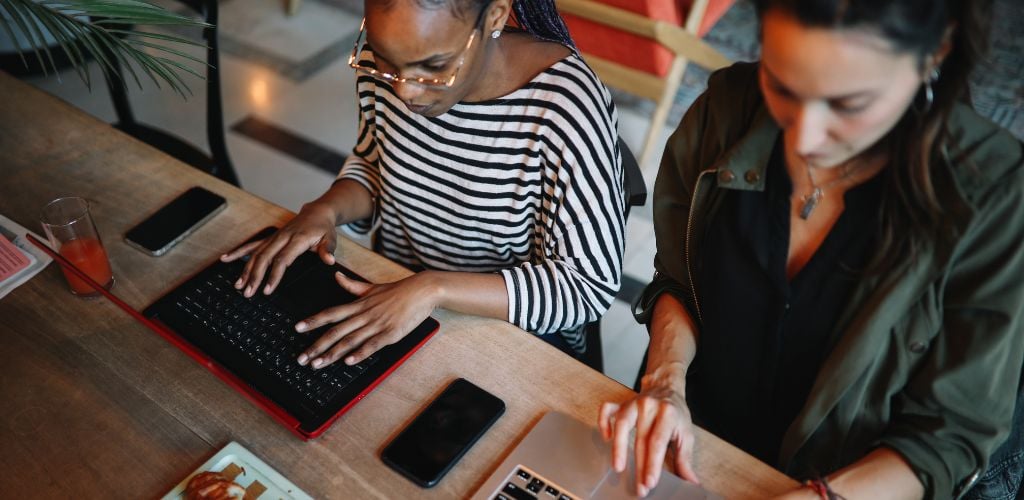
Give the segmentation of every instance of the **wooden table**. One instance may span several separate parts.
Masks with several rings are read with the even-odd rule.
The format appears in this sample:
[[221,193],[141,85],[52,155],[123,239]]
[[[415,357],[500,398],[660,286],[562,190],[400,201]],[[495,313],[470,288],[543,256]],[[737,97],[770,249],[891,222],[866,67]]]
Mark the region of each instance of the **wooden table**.
[[[8,498],[144,498],[162,495],[229,441],[237,440],[314,497],[377,498],[458,498],[470,495],[546,410],[557,410],[594,423],[600,401],[626,399],[631,391],[507,323],[438,310],[435,316],[443,326],[435,338],[316,441],[303,442],[187,356],[106,300],[71,297],[56,263],[0,301],[0,400],[6,406],[0,427],[0,491]],[[75,194],[93,200],[93,212],[117,279],[113,292],[138,310],[237,242],[269,224],[281,224],[292,216],[290,212],[192,169],[64,103],[0,72],[0,213],[37,232],[39,208],[60,194]],[[391,471],[377,458],[384,444],[450,381],[461,375],[505,400],[508,411],[437,487],[424,491]],[[121,238],[126,229],[191,185],[202,185],[227,198],[229,207],[163,257],[153,258],[126,245]],[[794,481],[711,435],[699,433],[696,467],[706,486],[731,498],[763,498],[793,486]],[[399,279],[409,271],[340,237],[338,259],[373,281]]]

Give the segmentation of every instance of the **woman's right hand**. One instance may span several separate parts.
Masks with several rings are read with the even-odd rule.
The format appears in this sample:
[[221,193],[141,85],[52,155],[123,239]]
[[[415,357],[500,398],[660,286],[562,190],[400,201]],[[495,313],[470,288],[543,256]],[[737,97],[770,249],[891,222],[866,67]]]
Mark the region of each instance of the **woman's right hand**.
[[277,287],[287,267],[304,252],[314,248],[325,264],[334,264],[334,251],[336,247],[336,225],[337,215],[329,204],[314,201],[303,206],[299,213],[281,229],[269,238],[248,243],[220,257],[223,262],[230,262],[246,255],[251,255],[240,277],[235,283],[235,288],[243,291],[244,297],[252,297],[257,291],[269,268],[269,272],[263,292],[269,295]]
[[641,392],[630,400],[620,404],[605,402],[600,409],[599,426],[605,440],[612,440],[612,459],[615,472],[622,472],[626,467],[630,434],[634,427],[636,431],[635,452],[637,495],[644,496],[657,485],[667,455],[670,468],[683,479],[699,484],[692,462],[695,435],[690,413],[685,400],[685,370],[680,363],[670,363],[644,376]]

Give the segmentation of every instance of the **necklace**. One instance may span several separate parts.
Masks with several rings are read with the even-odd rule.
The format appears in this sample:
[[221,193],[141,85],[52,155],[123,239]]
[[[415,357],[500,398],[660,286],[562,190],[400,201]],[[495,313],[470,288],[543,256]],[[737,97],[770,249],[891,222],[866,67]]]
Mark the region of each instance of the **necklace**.
[[821,186],[817,185],[814,180],[811,166],[805,163],[807,175],[812,188],[811,193],[802,196],[803,205],[801,206],[800,216],[802,220],[807,220],[823,198],[824,196],[824,191],[849,178],[854,170],[851,168],[849,163],[845,164],[841,167],[842,171],[840,176]]

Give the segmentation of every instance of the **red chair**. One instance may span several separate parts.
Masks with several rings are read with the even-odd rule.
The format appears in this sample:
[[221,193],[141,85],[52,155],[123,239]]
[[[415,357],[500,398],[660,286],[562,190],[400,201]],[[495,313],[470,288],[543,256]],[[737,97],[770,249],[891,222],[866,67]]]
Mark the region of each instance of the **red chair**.
[[713,70],[729,65],[730,61],[699,39],[724,13],[735,0],[557,0],[557,4],[578,47],[586,60],[606,85],[655,101],[656,105],[639,158],[640,165],[647,165],[675,97],[688,61]]

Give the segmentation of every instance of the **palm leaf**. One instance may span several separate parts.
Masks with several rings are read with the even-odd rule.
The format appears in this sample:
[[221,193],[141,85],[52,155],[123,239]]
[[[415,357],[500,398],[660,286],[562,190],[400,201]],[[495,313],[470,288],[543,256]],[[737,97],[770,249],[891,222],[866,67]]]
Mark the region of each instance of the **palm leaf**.
[[[69,36],[67,32],[60,29],[58,19],[44,16],[36,18],[58,42],[62,46],[72,49],[66,52],[74,68],[80,77],[86,84],[87,88],[91,89],[91,78],[86,66],[87,61],[75,39]],[[55,71],[59,82],[60,80],[60,73]]]
[[[205,43],[180,37],[141,31],[128,26],[176,26],[206,28],[211,26],[206,23],[186,17],[141,0],[0,0],[0,24],[12,39],[23,63],[27,64],[24,54],[26,50],[15,35],[19,32],[29,41],[29,46],[46,75],[51,67],[57,73],[57,68],[43,33],[49,32],[67,56],[86,85],[90,87],[90,79],[85,67],[84,51],[92,53],[107,78],[118,82],[117,66],[124,67],[141,89],[141,83],[136,67],[141,69],[159,89],[162,81],[183,97],[192,92],[178,72],[184,71],[203,78],[199,73],[177,60],[151,54],[142,49],[148,48],[178,57],[185,61],[205,65],[205,61],[177,49],[172,46],[192,46],[206,48]],[[3,11],[10,19],[2,17]]]
[[[25,16],[24,11],[16,0],[9,5],[4,5],[5,10],[27,40],[37,59],[45,75],[48,74],[48,69],[40,51],[40,46],[50,55],[44,38],[36,39],[36,36],[39,30],[30,16]],[[20,44],[15,36],[14,40],[16,48],[20,51]],[[52,57],[48,58],[52,61]]]

